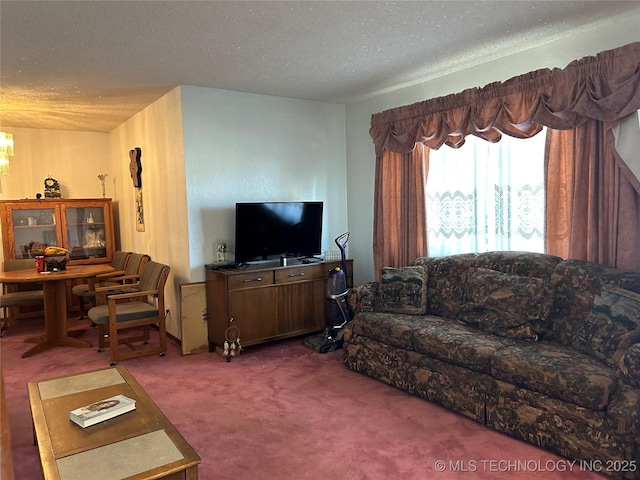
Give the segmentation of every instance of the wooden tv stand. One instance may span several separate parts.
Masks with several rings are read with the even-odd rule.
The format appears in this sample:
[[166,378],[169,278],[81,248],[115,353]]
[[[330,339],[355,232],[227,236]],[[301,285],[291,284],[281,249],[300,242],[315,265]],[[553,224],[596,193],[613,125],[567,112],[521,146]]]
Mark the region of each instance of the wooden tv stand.
[[[244,268],[215,270],[206,265],[206,288],[209,352],[223,347],[226,331],[232,324],[239,329],[242,347],[260,344],[276,340],[322,331],[325,327],[325,315],[327,291],[327,280],[331,269],[341,265],[340,261],[318,261],[314,263],[297,263],[286,266],[272,265],[255,265]],[[347,284],[352,285],[353,260],[347,260]]]

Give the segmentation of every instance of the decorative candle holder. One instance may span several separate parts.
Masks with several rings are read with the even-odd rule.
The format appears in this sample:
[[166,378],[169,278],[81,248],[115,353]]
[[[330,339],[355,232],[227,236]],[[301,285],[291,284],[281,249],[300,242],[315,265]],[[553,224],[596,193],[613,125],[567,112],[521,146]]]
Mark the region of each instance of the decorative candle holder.
[[105,181],[108,174],[104,173],[106,174],[100,174],[97,176],[100,181],[101,181],[102,189],[102,195],[104,199],[106,195],[105,186]]

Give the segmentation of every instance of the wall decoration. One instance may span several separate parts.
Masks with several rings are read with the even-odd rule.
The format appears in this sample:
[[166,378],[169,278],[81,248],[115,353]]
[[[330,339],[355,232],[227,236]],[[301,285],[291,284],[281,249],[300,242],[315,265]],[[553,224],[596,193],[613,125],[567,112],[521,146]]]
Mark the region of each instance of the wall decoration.
[[130,163],[130,173],[135,191],[136,217],[136,231],[141,232],[145,232],[143,203],[142,184],[142,177],[141,148],[137,147],[129,151]]
[[133,183],[134,188],[142,188],[142,176],[141,150],[139,147],[135,147],[135,148],[129,151],[130,161],[130,172]]
[[143,201],[142,188],[135,188],[136,214],[136,231],[141,232],[145,232],[144,216]]
[[60,186],[59,182],[50,176],[44,180],[44,190],[45,190],[44,194],[45,198],[61,198]]

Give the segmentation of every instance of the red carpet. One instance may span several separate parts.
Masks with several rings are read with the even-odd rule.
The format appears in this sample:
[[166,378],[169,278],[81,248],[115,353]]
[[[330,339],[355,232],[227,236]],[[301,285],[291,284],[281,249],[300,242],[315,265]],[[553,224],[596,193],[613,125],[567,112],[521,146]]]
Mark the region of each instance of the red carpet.
[[[601,479],[605,477],[582,471],[568,461],[527,444],[492,431],[466,418],[347,369],[342,364],[342,351],[320,355],[304,348],[301,338],[245,351],[229,364],[216,354],[204,353],[182,357],[178,346],[171,340],[166,358],[154,356],[122,362],[201,456],[199,478],[220,480],[292,478],[297,480],[338,479],[473,480],[478,479]],[[41,327],[21,327],[5,332],[0,344],[12,438],[15,479],[20,480],[42,479],[37,450],[33,443],[26,384],[31,381],[109,366],[108,353],[97,353],[95,349],[58,348],[24,359],[19,356],[30,346],[22,342],[25,337],[41,332]],[[97,344],[96,330],[89,329],[82,338]]]

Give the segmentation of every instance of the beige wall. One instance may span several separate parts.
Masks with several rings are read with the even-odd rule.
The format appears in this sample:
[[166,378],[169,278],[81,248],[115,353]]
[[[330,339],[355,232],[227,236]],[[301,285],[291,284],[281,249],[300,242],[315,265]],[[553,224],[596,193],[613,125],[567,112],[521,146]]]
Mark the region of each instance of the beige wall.
[[[36,193],[44,193],[44,179],[51,176],[60,182],[62,195],[67,198],[83,198],[102,197],[102,186],[96,175],[110,171],[110,154],[109,135],[101,133],[76,132],[3,127],[2,131],[14,134],[14,155],[10,160],[10,174],[5,176],[0,176],[1,188],[0,199],[11,199],[36,198]],[[113,190],[107,189],[107,198],[113,194]]]
[[347,229],[345,148],[344,131],[344,106],[340,105],[226,91],[206,88],[181,86],[188,204],[191,276],[193,281],[205,280],[204,264],[215,262],[215,249],[220,240],[227,243],[229,252],[235,251],[235,202],[252,201],[324,201],[323,250],[336,248],[332,240]]
[[[165,288],[166,306],[172,312],[167,319],[167,330],[180,339],[179,310],[179,285],[190,281],[189,264],[189,246],[187,218],[186,212],[187,208],[180,98],[180,88],[176,88],[109,133],[113,170],[112,187],[118,200],[118,211],[121,245],[122,249],[149,254],[153,260],[171,266],[171,274]],[[139,146],[142,152],[142,186],[145,224],[144,232],[136,231],[135,190],[130,176],[128,151]]]

